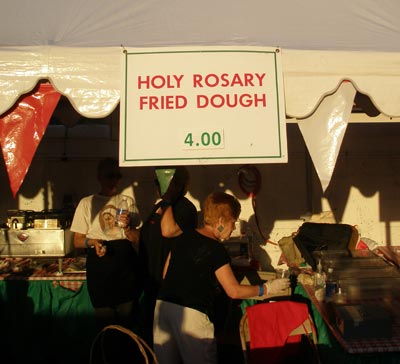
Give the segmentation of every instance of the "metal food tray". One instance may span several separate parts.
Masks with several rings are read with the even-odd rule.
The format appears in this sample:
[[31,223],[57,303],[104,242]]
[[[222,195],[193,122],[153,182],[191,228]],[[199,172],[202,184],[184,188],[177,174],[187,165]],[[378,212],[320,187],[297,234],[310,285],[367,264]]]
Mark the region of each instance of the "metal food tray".
[[0,229],[0,257],[63,257],[72,252],[74,248],[73,243],[73,233],[68,229],[13,229]]
[[356,277],[359,279],[377,278],[394,277],[400,278],[400,274],[398,269],[392,266],[387,265],[383,266],[362,267],[362,268],[358,267],[354,267],[334,269],[334,275],[339,279],[353,278]]
[[400,277],[379,277],[366,279],[358,277],[340,279],[338,283],[347,300],[352,301],[356,301],[366,299],[374,299],[378,298],[381,300],[388,298],[399,296],[400,288]]
[[364,269],[381,268],[392,267],[385,261],[381,257],[374,256],[376,257],[357,258],[349,257],[334,258],[322,259],[321,262],[323,267],[330,267],[335,270],[360,269]]

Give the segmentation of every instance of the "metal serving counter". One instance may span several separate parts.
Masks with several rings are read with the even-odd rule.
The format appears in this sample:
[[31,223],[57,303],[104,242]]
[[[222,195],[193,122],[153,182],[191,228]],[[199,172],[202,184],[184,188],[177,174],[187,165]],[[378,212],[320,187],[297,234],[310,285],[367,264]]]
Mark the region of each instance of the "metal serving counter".
[[35,229],[33,228],[23,229],[0,228],[0,257],[62,257],[66,256],[72,252],[74,248],[73,243],[73,233],[68,229]]

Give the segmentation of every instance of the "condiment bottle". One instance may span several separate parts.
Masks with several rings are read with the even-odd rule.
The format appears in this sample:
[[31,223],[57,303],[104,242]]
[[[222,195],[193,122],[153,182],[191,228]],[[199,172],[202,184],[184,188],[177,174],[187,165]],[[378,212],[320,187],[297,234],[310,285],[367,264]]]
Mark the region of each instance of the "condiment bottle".
[[322,268],[321,260],[320,259],[317,265],[317,270],[314,275],[314,288],[315,296],[318,301],[323,301],[324,299],[325,293],[326,277],[325,273]]
[[328,268],[328,272],[326,277],[326,281],[325,300],[327,301],[331,301],[334,297],[338,291],[338,287],[336,277],[335,279],[333,268],[329,267],[331,268]]

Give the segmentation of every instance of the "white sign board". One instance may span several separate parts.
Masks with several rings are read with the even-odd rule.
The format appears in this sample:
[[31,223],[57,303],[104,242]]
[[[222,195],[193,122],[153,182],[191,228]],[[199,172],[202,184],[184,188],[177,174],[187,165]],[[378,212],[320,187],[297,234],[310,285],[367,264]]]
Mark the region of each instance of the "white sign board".
[[120,166],[155,166],[209,164],[277,163],[287,162],[286,122],[284,104],[283,79],[281,64],[281,54],[279,49],[260,47],[233,48],[223,47],[197,48],[126,49],[124,53],[125,75],[121,93],[120,146]]

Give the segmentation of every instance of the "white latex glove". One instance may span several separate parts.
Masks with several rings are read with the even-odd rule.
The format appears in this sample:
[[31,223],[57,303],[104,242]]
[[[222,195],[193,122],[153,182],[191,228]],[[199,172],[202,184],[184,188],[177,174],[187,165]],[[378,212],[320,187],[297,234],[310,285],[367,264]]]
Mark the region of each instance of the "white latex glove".
[[290,280],[287,278],[280,278],[276,279],[270,280],[265,283],[267,290],[266,294],[274,294],[281,293],[289,288],[290,284]]

